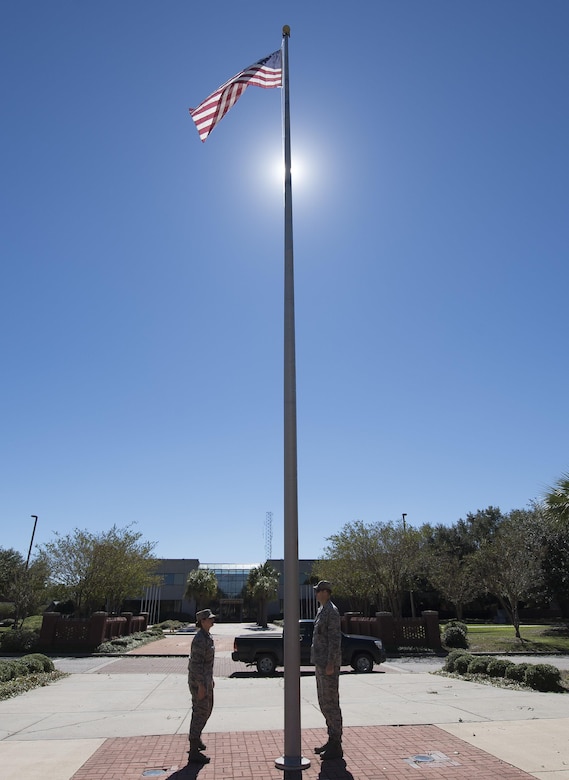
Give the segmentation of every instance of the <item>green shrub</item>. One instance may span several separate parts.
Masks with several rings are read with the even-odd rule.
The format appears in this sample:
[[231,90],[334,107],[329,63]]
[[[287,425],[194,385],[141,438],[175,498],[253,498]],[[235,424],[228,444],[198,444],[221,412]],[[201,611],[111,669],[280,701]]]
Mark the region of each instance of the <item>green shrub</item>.
[[0,679],[2,682],[6,682],[9,680],[13,680],[16,675],[16,668],[13,661],[2,661],[0,664]]
[[39,673],[43,672],[43,663],[36,658],[31,655],[21,657],[20,663],[26,667],[27,673]]
[[117,653],[117,648],[109,642],[104,642],[95,649],[95,653],[108,654]]
[[23,656],[20,660],[23,663],[27,665],[31,672],[49,672],[54,671],[55,667],[53,661],[45,655],[38,653]]
[[166,620],[158,624],[152,628],[160,628],[164,631],[172,631],[176,630],[187,624],[177,620]]
[[467,673],[469,665],[474,658],[474,656],[468,653],[464,653],[455,660],[454,667],[454,671],[459,674],[463,674]]
[[[56,680],[69,676],[69,674],[54,670],[52,672],[22,675],[18,675],[9,680],[0,683],[0,700],[4,700],[16,696],[40,686],[44,686]],[[13,665],[15,662],[8,662]]]
[[117,648],[122,649],[120,648],[125,648],[132,642],[129,636],[126,637],[120,637],[110,640],[110,644]]
[[31,675],[41,674],[45,672],[52,672],[56,669],[51,659],[41,654],[28,655],[16,660],[6,660],[0,661],[0,683],[4,683],[13,680]]
[[498,678],[505,677],[506,671],[508,668],[515,665],[514,663],[506,659],[494,658],[489,662],[487,669],[487,674],[492,677]]
[[119,637],[103,643],[96,648],[95,652],[104,654],[115,653],[121,653],[130,650],[148,643],[164,636],[162,630],[156,626],[157,630],[149,630],[142,632],[136,632],[130,635]]
[[444,628],[442,635],[442,642],[446,647],[457,648],[468,648],[468,640],[465,632],[460,627],[451,625]]
[[476,656],[469,664],[467,670],[469,674],[487,674],[487,669],[489,664],[493,659],[489,656]]
[[22,652],[29,653],[35,651],[39,644],[39,637],[36,632],[23,629],[16,629],[3,632],[0,636],[0,647],[3,652]]
[[517,664],[514,664],[506,669],[504,677],[508,679],[520,682],[525,682],[525,676],[527,668],[531,666],[531,664],[525,663],[521,663]]
[[466,636],[468,633],[468,628],[467,624],[460,620],[456,619],[453,619],[446,622],[446,628],[451,627],[458,627]]
[[455,649],[450,652],[445,660],[443,670],[449,672],[453,672],[456,659],[465,654],[467,651],[463,649]]
[[5,682],[12,679],[12,672],[11,661],[2,660],[0,663],[0,683]]
[[12,674],[11,679],[15,679],[19,677],[24,677],[28,675],[29,671],[27,666],[19,660],[13,660],[9,662],[10,664]]
[[0,602],[0,620],[4,621],[9,618],[13,618],[15,611],[14,602]]
[[558,691],[561,677],[559,669],[549,664],[537,664],[535,665],[528,665],[525,676],[525,680],[526,684],[533,688],[543,692],[554,691]]

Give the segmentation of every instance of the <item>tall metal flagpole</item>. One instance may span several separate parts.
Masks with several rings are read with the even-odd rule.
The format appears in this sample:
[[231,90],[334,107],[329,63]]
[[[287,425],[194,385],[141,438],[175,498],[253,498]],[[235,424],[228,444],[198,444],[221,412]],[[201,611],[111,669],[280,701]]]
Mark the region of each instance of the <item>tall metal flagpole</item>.
[[302,770],[310,766],[310,762],[301,756],[300,689],[299,597],[297,462],[296,391],[293,245],[290,128],[288,59],[288,44],[290,29],[286,24],[283,28],[283,123],[284,145],[284,364],[284,755],[275,760],[276,767],[284,770],[286,780],[298,780]]

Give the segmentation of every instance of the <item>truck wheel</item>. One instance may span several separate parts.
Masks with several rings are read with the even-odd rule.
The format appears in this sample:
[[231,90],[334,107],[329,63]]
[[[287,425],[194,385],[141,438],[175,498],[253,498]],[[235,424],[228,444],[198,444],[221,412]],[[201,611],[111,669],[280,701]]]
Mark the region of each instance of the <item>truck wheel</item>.
[[256,662],[258,673],[265,676],[272,675],[275,671],[276,667],[275,658],[270,654],[264,654],[258,656]]
[[359,653],[355,655],[352,661],[352,668],[358,673],[368,673],[372,672],[373,668],[373,659],[369,654],[365,653]]

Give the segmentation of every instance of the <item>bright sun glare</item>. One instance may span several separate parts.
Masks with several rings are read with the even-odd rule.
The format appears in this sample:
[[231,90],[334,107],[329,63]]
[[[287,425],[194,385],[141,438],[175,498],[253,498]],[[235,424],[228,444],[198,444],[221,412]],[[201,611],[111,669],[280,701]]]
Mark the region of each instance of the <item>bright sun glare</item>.
[[[298,154],[292,157],[291,166],[291,177],[293,189],[307,183],[307,167],[303,160]],[[283,158],[275,159],[272,169],[273,171],[272,179],[280,184],[284,183],[285,168]]]
[[[325,153],[323,149],[304,149],[297,151],[293,147],[292,154],[291,173],[293,200],[310,196],[311,191],[328,186],[328,172],[326,168]],[[276,151],[274,147],[257,150],[255,167],[250,172],[257,181],[262,191],[267,193],[269,199],[274,195],[279,196],[284,192],[284,162],[281,148]]]

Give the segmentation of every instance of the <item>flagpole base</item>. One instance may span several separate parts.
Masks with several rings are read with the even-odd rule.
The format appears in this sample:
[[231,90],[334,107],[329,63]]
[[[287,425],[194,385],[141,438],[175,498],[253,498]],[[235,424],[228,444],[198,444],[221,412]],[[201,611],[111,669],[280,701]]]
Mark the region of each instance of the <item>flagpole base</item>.
[[299,757],[289,757],[284,755],[274,760],[276,768],[283,770],[289,770],[293,771],[304,770],[310,767],[310,761],[306,758],[301,756]]

